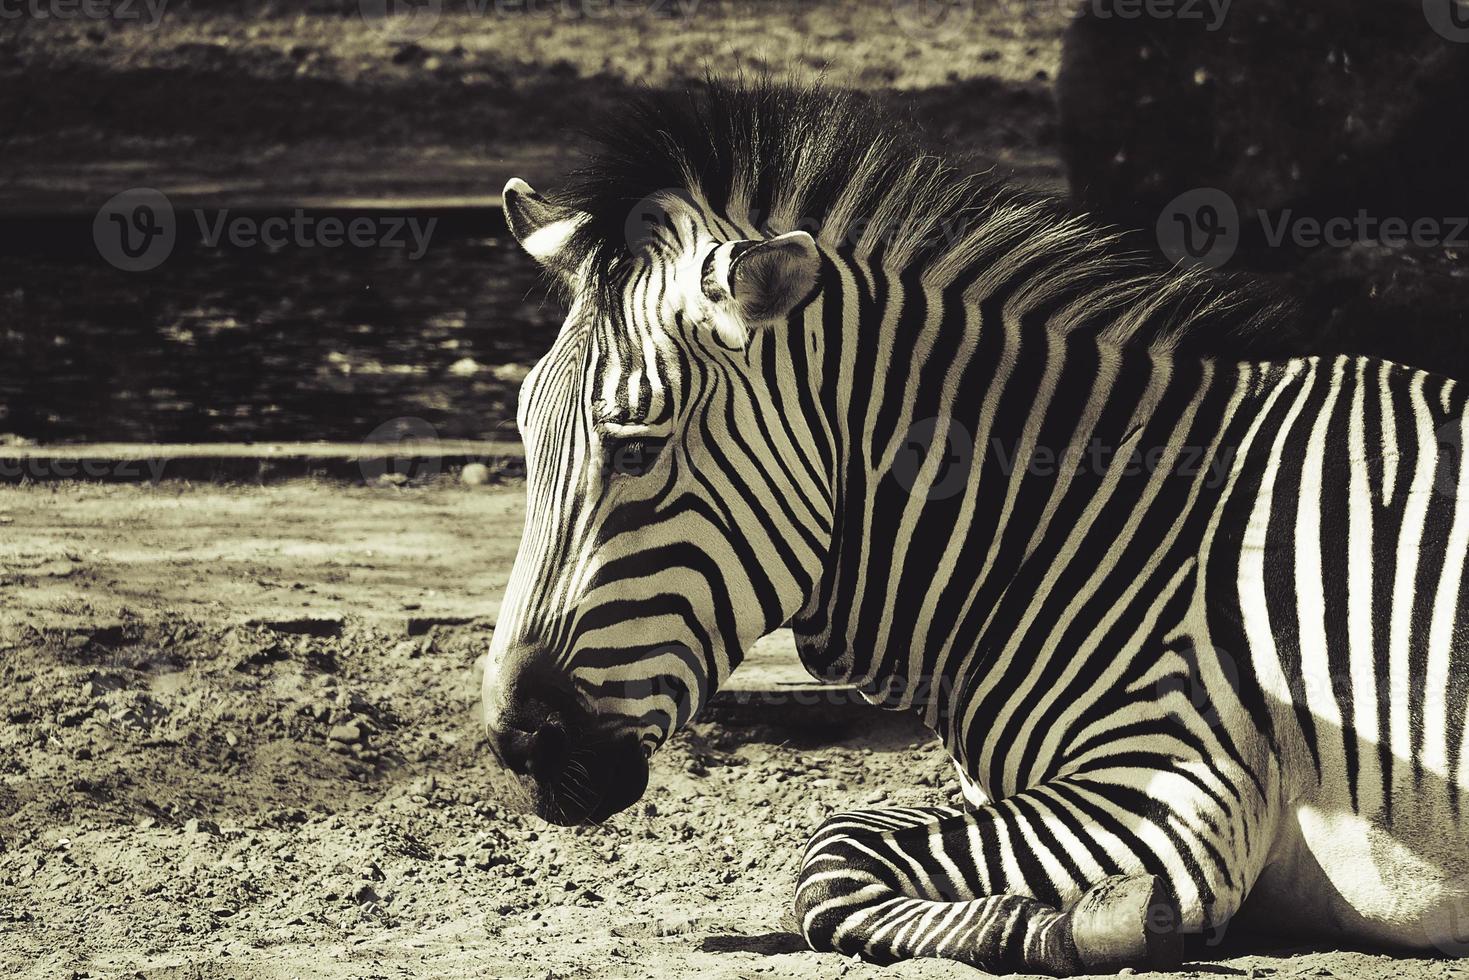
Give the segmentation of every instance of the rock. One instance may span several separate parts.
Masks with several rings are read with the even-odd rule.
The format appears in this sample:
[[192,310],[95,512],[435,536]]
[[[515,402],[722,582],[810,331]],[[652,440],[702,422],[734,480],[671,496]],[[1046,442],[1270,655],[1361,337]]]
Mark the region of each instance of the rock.
[[408,783],[405,788],[405,795],[415,797],[432,798],[438,786],[436,779],[431,773],[417,778]]
[[464,357],[449,366],[448,372],[455,377],[471,377],[483,370],[483,366],[472,358]]
[[402,65],[420,63],[427,59],[428,55],[426,50],[421,46],[415,43],[410,42],[400,45],[391,58],[393,64]]
[[490,481],[491,474],[489,469],[484,463],[471,463],[464,466],[461,471],[460,478],[462,483],[469,486],[479,486],[484,485]]
[[1197,17],[1102,17],[1086,2],[1066,32],[1057,96],[1062,146],[1074,198],[1107,218],[1151,230],[1165,204],[1195,188],[1218,188],[1231,196],[1241,214],[1253,219],[1258,209],[1307,208],[1319,215],[1352,215],[1361,206],[1382,217],[1463,215],[1468,193],[1460,171],[1469,143],[1469,127],[1461,126],[1463,93],[1469,85],[1469,44],[1456,44],[1428,27],[1420,0],[1336,0],[1327,4],[1303,4],[1288,0],[1239,0],[1216,16],[1217,5],[1199,4]]
[[531,369],[529,365],[511,363],[495,366],[491,370],[492,375],[498,380],[510,383],[522,383]]
[[358,744],[363,741],[364,735],[360,726],[354,720],[346,723],[335,725],[328,732],[328,741],[347,745]]
[[184,825],[184,833],[189,835],[202,834],[210,836],[219,836],[221,832],[218,824],[212,820],[196,818],[190,818]]

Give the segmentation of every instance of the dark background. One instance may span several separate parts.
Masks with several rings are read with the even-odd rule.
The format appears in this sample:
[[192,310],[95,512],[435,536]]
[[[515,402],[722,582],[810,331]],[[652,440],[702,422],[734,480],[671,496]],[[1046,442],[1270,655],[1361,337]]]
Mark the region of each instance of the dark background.
[[[1392,248],[1370,240],[1327,248],[1263,247],[1248,218],[1259,208],[1303,214],[1450,217],[1469,213],[1462,191],[1466,45],[1439,36],[1418,0],[1330,0],[1308,5],[1235,0],[1219,25],[1181,17],[1119,17],[1105,4],[1053,0],[660,2],[444,3],[431,29],[365,16],[356,2],[169,3],[157,24],[121,17],[0,20],[0,441],[360,440],[389,418],[423,417],[444,437],[492,438],[509,427],[516,382],[546,343],[560,316],[506,236],[496,203],[505,178],[517,174],[548,190],[575,163],[577,128],[608,113],[633,86],[682,87],[709,71],[789,72],[859,89],[918,122],[941,150],[969,166],[1075,200],[1112,221],[1140,228],[1139,246],[1153,246],[1153,224],[1175,194],[1201,186],[1224,188],[1246,216],[1245,242],[1224,271],[1262,273],[1302,303],[1298,334],[1280,340],[1280,352],[1369,352],[1459,376],[1469,371],[1465,248]],[[198,242],[192,211],[286,215],[299,206],[317,215],[412,215],[439,219],[428,252],[415,261],[396,248],[213,248]],[[91,221],[109,197],[138,186],[163,190],[179,213],[179,242],[165,263],[149,272],[122,272],[97,254]]]

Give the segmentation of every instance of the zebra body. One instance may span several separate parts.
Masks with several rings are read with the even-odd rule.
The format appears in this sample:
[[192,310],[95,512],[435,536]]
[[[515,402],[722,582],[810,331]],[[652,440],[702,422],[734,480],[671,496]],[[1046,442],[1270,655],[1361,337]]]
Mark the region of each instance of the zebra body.
[[[1007,518],[944,551],[900,541],[872,543],[919,587],[907,592],[882,564],[835,603],[848,623],[864,623],[864,595],[893,641],[881,650],[859,650],[872,625],[847,626],[843,642],[821,639],[807,665],[832,677],[830,652],[850,650],[839,674],[886,693],[884,703],[906,708],[928,678],[942,677],[922,709],[960,768],[992,803],[980,815],[939,820],[945,856],[1003,855],[928,876],[943,899],[1026,894],[1051,907],[1070,907],[1095,881],[1113,874],[1161,874],[1171,885],[1187,932],[1224,928],[1250,894],[1256,919],[1278,928],[1427,949],[1453,943],[1453,923],[1468,894],[1459,790],[1465,728],[1461,582],[1469,524],[1454,519],[1465,408],[1453,382],[1382,362],[1346,357],[1224,367],[1149,357],[1131,409],[1088,350],[1080,358],[1106,388],[1121,438],[1166,450],[1151,468],[1120,452],[1069,479],[1022,472],[994,495]],[[821,902],[844,897],[830,882],[863,881],[873,870],[854,857],[829,870],[844,846],[839,818],[812,846],[807,863],[806,925],[843,933]],[[1043,386],[1036,406],[1048,422],[1093,436],[1106,423],[1083,407],[1090,394]],[[947,602],[984,611],[979,629],[957,633],[963,615],[937,614]],[[846,952],[889,953],[859,929]],[[974,465],[976,485],[1004,454],[994,451]],[[1155,802],[1162,803],[1161,820],[1138,820]],[[914,903],[909,912],[920,924],[933,908]],[[955,924],[939,918],[927,926],[948,935]],[[935,644],[935,620],[951,632]],[[1000,581],[984,596],[987,570]]]
[[[694,714],[760,634],[789,621],[806,667],[821,679],[854,683],[875,703],[920,713],[954,758],[973,808],[840,813],[812,837],[795,899],[811,945],[882,960],[938,954],[983,966],[1067,973],[1171,961],[1179,934],[1221,928],[1244,907],[1285,928],[1420,949],[1453,947],[1458,908],[1469,898],[1459,784],[1465,724],[1463,563],[1469,552],[1469,517],[1457,514],[1466,408],[1453,382],[1384,362],[1348,357],[1245,361],[1201,352],[1199,332],[1277,322],[1279,311],[1189,275],[1143,270],[1093,227],[1022,198],[964,181],[863,120],[862,105],[814,91],[714,87],[685,104],[648,105],[612,139],[584,183],[555,205],[515,181],[505,191],[511,230],[566,288],[571,312],[551,351],[525,381],[520,420],[528,455],[528,524],[486,670],[485,707],[492,742],[553,820],[603,819],[641,794],[650,753]],[[798,229],[810,207],[824,216],[816,236]],[[626,215],[652,210],[629,236]]]

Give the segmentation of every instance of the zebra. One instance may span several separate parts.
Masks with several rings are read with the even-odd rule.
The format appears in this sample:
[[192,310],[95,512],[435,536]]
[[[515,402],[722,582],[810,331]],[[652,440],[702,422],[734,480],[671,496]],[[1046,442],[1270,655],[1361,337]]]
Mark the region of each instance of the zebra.
[[689,91],[636,97],[554,199],[515,178],[503,190],[508,229],[566,301],[566,322],[522,386],[517,418],[526,450],[526,524],[484,670],[483,710],[489,744],[548,821],[602,822],[641,798],[653,752],[705,705],[759,636],[788,623],[806,670],[887,708],[915,713],[941,738],[965,788],[963,807],[858,810],[830,816],[811,837],[795,891],[794,914],[809,946],[881,962],[936,955],[991,969],[1067,974],[1177,965],[1185,937],[1244,919],[1332,941],[1455,952],[1455,918],[1469,895],[1462,770],[1469,671],[1464,652],[1469,511],[1456,506],[1469,478],[1459,464],[1469,414],[1455,381],[1370,357],[1263,355],[1300,315],[1254,286],[1140,257],[1124,237],[1044,199],[965,172],[924,149],[920,135],[853,94],[768,80],[710,81]]

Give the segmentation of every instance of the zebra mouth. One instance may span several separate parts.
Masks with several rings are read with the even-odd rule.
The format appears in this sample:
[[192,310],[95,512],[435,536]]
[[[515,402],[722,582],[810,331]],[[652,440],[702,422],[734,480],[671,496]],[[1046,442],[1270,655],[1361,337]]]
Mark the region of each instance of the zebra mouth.
[[641,798],[647,786],[649,770],[646,757],[635,737],[624,737],[609,741],[586,744],[569,749],[559,773],[535,780],[534,798],[537,815],[551,823],[564,826],[600,823],[631,806]]

